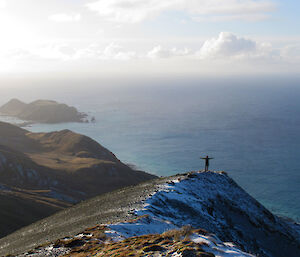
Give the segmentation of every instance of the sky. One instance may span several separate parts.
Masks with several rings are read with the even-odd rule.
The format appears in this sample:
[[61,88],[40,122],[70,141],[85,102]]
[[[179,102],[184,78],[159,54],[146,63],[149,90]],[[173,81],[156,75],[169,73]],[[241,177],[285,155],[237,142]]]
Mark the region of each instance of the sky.
[[76,74],[115,74],[119,73],[144,74],[265,74],[298,74],[300,66],[300,1],[296,0],[0,0],[0,74],[27,73],[31,74],[56,72]]

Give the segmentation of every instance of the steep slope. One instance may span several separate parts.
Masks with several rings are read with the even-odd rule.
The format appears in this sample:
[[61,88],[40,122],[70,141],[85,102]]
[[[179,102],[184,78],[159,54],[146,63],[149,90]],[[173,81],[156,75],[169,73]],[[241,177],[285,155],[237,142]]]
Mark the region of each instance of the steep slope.
[[[31,133],[25,130],[6,123],[0,122],[0,183],[11,190],[6,190],[5,194],[12,202],[17,203],[16,198],[20,197],[20,193],[16,195],[12,199],[10,192],[22,192],[24,195],[24,190],[36,193],[30,196],[31,201],[35,202],[29,205],[43,202],[34,209],[37,210],[36,217],[43,218],[53,213],[53,210],[58,210],[85,199],[126,186],[136,184],[156,177],[141,171],[134,171],[129,167],[118,160],[115,155],[90,138],[80,135],[68,130],[50,133]],[[20,228],[20,224],[26,225],[30,224],[31,219],[23,223],[23,217],[17,217],[18,209],[10,208],[11,215],[16,220],[10,219],[10,223],[6,224],[10,232],[13,227],[16,229]],[[42,197],[62,202],[57,206],[52,207],[47,211],[37,211],[38,207],[45,208],[44,202],[40,198]],[[6,228],[3,226],[0,232],[0,237],[6,234]],[[22,195],[22,200],[29,197]],[[30,217],[35,213],[27,213]],[[0,193],[4,191],[0,188]],[[46,205],[51,204],[47,201]],[[0,219],[4,218],[0,215]]]
[[1,188],[0,193],[0,238],[11,233],[27,224],[30,224],[39,220],[65,208],[70,207],[72,204],[60,200],[45,196],[51,190],[25,190],[17,188],[13,188],[6,186],[2,184],[0,187]]
[[28,151],[37,151],[41,150],[41,146],[36,142],[32,139],[26,136],[27,131],[26,130],[10,124],[9,123],[1,122],[0,120],[0,144],[3,145],[11,147],[13,149],[17,150],[21,152]]
[[82,113],[78,112],[76,108],[50,100],[38,100],[28,104],[24,103],[17,99],[12,99],[7,103],[0,107],[0,113],[6,115],[13,116],[19,118],[23,120],[44,123],[49,123],[72,122],[82,122],[86,121],[87,114]]
[[231,179],[226,174],[210,172],[204,173],[190,174],[189,179],[171,183],[148,201],[149,206],[144,210],[138,212],[138,215],[149,214],[162,220],[167,220],[180,227],[186,224],[203,228],[216,234],[221,240],[233,242],[246,252],[254,253],[260,256],[297,256],[300,252],[300,245],[299,236],[293,228],[274,215],[260,204],[243,190]]
[[[76,192],[80,191],[84,194],[79,200],[85,199],[89,197],[121,187],[139,183],[156,177],[141,171],[136,171],[119,161],[114,154],[90,138],[73,132],[68,130],[48,133],[31,133],[25,130],[4,122],[0,122],[0,145],[4,145],[0,150],[4,158],[11,161],[5,164],[0,175],[1,181],[11,186],[15,186],[32,189],[39,189],[44,186],[52,186],[59,187],[65,191],[67,190]],[[35,171],[32,176],[30,169]],[[30,179],[25,180],[29,175]]]
[[[106,256],[101,255],[106,248],[99,242],[104,238],[98,233],[103,227],[99,226],[96,232],[87,232],[86,228],[103,224],[110,231],[104,231],[107,236],[121,241],[126,239],[127,244],[135,245],[142,235],[161,234],[170,229],[178,229],[189,224],[195,228],[202,229],[199,233],[193,232],[192,241],[196,243],[206,242],[206,248],[202,246],[203,250],[211,254],[199,256],[249,256],[241,251],[264,257],[300,256],[300,238],[298,225],[288,223],[271,213],[243,190],[224,172],[193,172],[168,178],[162,178],[109,193],[81,203],[14,233],[0,240],[0,254],[23,252],[44,243],[52,241],[48,246],[37,248],[24,256],[31,256],[35,253],[46,251],[50,256],[54,256],[54,251],[60,250],[65,254],[71,251],[80,252],[80,256],[91,256],[89,251],[95,250],[94,256]],[[70,244],[55,245],[55,239],[69,237],[61,240],[69,240]],[[93,240],[96,245],[98,240],[97,250],[89,244]],[[145,253],[139,256],[152,256]],[[209,236],[209,232],[214,234],[217,236]],[[223,243],[219,240],[232,243]],[[195,247],[192,242],[187,242]],[[203,229],[208,231],[206,235]],[[91,241],[87,237],[93,237]],[[179,254],[173,256],[184,256]],[[111,249],[116,249],[115,245]]]

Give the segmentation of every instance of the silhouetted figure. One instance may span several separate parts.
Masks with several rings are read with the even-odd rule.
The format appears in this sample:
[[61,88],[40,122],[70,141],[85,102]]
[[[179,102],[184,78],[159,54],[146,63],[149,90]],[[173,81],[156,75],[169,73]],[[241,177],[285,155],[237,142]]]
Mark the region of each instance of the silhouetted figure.
[[209,160],[214,158],[210,158],[207,156],[204,158],[200,158],[204,160],[205,160],[205,171],[208,171],[209,165]]

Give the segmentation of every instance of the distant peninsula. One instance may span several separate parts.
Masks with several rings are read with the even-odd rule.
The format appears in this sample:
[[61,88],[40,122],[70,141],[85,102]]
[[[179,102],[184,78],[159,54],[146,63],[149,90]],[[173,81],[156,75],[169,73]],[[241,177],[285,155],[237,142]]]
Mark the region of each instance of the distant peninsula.
[[[17,99],[11,99],[9,102],[0,107],[0,114],[15,117],[30,123],[34,122],[43,123],[52,123],[79,122],[88,122],[88,115],[80,112],[74,107],[69,106],[65,104],[50,100],[37,100],[28,104],[21,101]],[[94,118],[91,119],[94,121]]]

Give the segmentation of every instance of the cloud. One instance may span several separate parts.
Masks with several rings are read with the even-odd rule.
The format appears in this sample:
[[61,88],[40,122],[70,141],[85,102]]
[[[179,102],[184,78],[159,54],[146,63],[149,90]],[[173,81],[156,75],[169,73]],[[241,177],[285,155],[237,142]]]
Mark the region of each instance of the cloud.
[[78,14],[71,14],[61,13],[57,13],[59,14],[54,14],[50,16],[49,15],[49,20],[51,20],[57,22],[73,22],[80,21],[81,19],[81,15],[77,13]]
[[182,45],[182,41],[179,48],[173,47],[169,47],[165,41],[164,46],[158,45],[152,48],[150,47],[138,49],[135,44],[126,43],[125,47],[117,43],[113,42],[108,44],[100,41],[92,43],[92,41],[82,44],[59,41],[48,43],[37,44],[30,46],[23,46],[23,48],[16,48],[12,47],[11,50],[0,50],[0,71],[7,68],[23,70],[58,70],[62,69],[84,71],[92,71],[107,70],[116,71],[129,69],[133,72],[148,72],[152,69],[161,72],[167,72],[172,70],[178,72],[213,72],[230,71],[237,72],[266,71],[275,72],[294,71],[299,69],[300,61],[300,42],[295,40],[293,44],[276,48],[267,42],[263,42],[226,32],[222,32],[214,38],[208,39],[199,45],[198,41],[191,44]]
[[9,49],[11,50],[4,52],[6,53],[1,53],[1,60],[3,57],[3,59],[20,60],[33,58],[36,56],[29,51],[25,49],[20,48],[16,48],[14,49]]
[[221,32],[217,38],[213,38],[206,41],[204,43],[200,50],[195,54],[201,59],[211,59],[234,58],[238,59],[253,58],[262,58],[271,57],[275,55],[275,51],[269,43],[259,43],[253,40],[238,36],[228,32]]
[[77,53],[77,50],[73,47],[69,45],[66,43],[48,43],[46,44],[38,45],[29,49],[25,50],[17,49],[17,51],[12,51],[13,54],[14,52],[15,58],[25,57],[43,60],[50,60],[65,61],[74,60]]
[[130,51],[126,50],[120,45],[116,43],[112,42],[103,48],[103,45],[102,47],[97,44],[92,44],[84,48],[80,49],[79,48],[74,56],[75,59],[84,59],[103,60],[114,60],[127,61],[133,59],[138,58],[137,53],[133,51]]
[[292,45],[289,45],[284,47],[281,51],[281,56],[289,61],[295,61],[299,62],[300,60],[300,44],[296,44]]
[[251,53],[255,51],[256,47],[256,42],[253,41],[248,39],[238,37],[235,35],[231,33],[225,32],[221,32],[218,37],[219,38],[213,38],[206,41],[205,42],[202,47],[198,53],[198,55],[202,58],[218,57],[235,56],[251,52]]
[[112,43],[105,47],[105,48],[102,54],[102,55],[98,56],[102,59],[106,59],[121,60],[128,60],[132,59],[136,57],[136,53],[133,51],[125,51],[123,47],[115,43]]
[[155,47],[147,53],[147,57],[154,59],[159,59],[176,57],[181,56],[186,56],[190,54],[191,54],[191,52],[190,50],[186,48],[182,50],[176,48],[168,49],[164,48],[159,45]]
[[158,15],[164,10],[169,8],[173,4],[165,3],[169,1],[160,0],[162,1],[156,0],[100,0],[95,2],[87,4],[87,6],[90,10],[95,11],[102,17],[108,20],[121,23],[136,23]]
[[[186,47],[182,49],[174,48],[165,48],[160,45],[156,46],[145,54],[146,57],[152,59],[164,59],[177,58],[193,60],[225,60],[234,62],[234,60],[256,61],[263,60],[273,60],[283,58],[283,53],[281,53],[282,49],[275,49],[269,42],[258,42],[254,40],[243,37],[241,37],[229,32],[221,32],[217,37],[206,40],[199,48],[190,49]],[[292,47],[284,49],[284,51],[286,57],[290,52],[299,53],[299,48]]]
[[[276,9],[276,6],[273,2],[265,0],[200,0],[97,0],[97,1],[87,4],[87,6],[91,11],[95,11],[103,18],[114,22],[125,23],[135,23],[154,18],[164,12],[171,11],[180,11],[186,13],[195,21],[200,21],[213,19],[214,21],[223,20],[235,20],[254,21],[264,19],[269,17],[268,14]],[[213,15],[213,18],[208,16]]]

